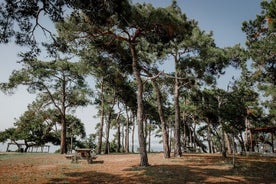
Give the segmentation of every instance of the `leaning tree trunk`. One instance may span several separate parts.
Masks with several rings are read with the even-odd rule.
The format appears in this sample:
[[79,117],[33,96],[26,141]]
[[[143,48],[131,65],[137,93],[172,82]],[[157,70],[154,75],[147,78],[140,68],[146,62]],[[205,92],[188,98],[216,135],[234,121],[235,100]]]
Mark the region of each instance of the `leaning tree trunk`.
[[130,43],[130,47],[132,56],[132,64],[133,74],[135,78],[137,87],[137,113],[138,133],[139,146],[140,158],[140,166],[149,166],[147,153],[146,148],[146,143],[144,135],[143,118],[143,83],[140,74],[140,72],[138,64],[137,55],[135,45],[134,43]]

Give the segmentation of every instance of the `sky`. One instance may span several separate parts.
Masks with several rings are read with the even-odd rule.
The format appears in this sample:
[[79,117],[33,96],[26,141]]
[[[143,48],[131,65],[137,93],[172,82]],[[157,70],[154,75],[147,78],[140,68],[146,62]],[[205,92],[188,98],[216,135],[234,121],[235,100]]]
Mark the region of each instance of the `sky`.
[[[239,43],[243,46],[245,45],[245,35],[241,30],[242,22],[255,19],[256,15],[261,13],[260,4],[261,0],[178,0],[177,3],[181,8],[183,13],[185,13],[189,19],[193,19],[197,21],[201,30],[205,30],[207,32],[212,31],[214,36],[215,42],[219,47],[225,47],[232,46]],[[15,95],[6,95],[0,91],[0,131],[3,131],[8,128],[12,127],[15,121],[14,119],[20,117],[27,109],[27,105],[31,103],[34,100],[35,96],[28,93],[25,87],[20,87],[15,91]],[[7,82],[12,70],[19,69],[21,65],[16,62],[19,60],[17,53],[24,50],[23,49],[11,43],[4,45],[0,43],[0,83]],[[85,126],[87,134],[95,133],[94,128],[95,124],[100,122],[92,117],[96,115],[96,109],[92,106],[84,108],[79,108],[76,113],[76,116],[81,119]],[[153,4],[156,7],[164,7],[171,4],[171,0],[132,0],[133,3],[142,3],[144,2]],[[218,83],[221,88],[225,88],[227,85],[229,80],[234,76],[238,75],[238,73],[231,69],[226,70],[226,76],[221,78]]]

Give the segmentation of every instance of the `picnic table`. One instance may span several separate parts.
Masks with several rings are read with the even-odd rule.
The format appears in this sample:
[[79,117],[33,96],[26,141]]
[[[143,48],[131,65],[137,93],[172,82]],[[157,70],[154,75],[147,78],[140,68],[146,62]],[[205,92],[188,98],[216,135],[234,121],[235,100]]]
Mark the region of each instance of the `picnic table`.
[[184,152],[196,152],[196,149],[194,147],[190,146],[186,146],[185,148],[184,146]]
[[73,164],[74,163],[78,163],[78,160],[82,159],[83,160],[88,160],[86,161],[90,164],[92,164],[93,159],[96,159],[97,158],[95,153],[92,149],[84,148],[77,148],[76,150],[75,148],[75,153],[71,155],[67,155],[66,158],[71,158]]

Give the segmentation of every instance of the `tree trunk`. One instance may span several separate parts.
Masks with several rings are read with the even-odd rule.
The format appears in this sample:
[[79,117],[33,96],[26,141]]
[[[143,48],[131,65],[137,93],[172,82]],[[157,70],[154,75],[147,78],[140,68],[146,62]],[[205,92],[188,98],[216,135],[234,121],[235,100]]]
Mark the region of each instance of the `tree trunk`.
[[194,138],[196,145],[200,147],[204,153],[207,153],[206,148],[207,148],[205,144],[195,135],[197,134],[193,134],[196,136]]
[[66,137],[66,131],[67,133],[66,126],[67,128],[66,123],[66,109],[65,105],[66,97],[66,83],[65,76],[63,76],[62,91],[62,102],[61,106],[62,104],[61,111],[62,111],[61,114],[61,145],[60,152],[61,154],[65,154],[67,152]]
[[237,134],[236,138],[237,138],[239,142],[241,147],[241,151],[245,153],[246,155],[246,149],[242,134],[242,132],[239,132],[239,137]]
[[[147,118],[144,118],[144,126],[143,124],[144,128],[144,137],[145,141],[148,141],[147,140],[148,136],[148,128],[147,130],[148,126],[147,124],[148,120]],[[146,142],[146,144],[147,146],[147,142]]]
[[104,81],[102,78],[101,89],[101,120],[99,130],[99,134],[97,148],[97,154],[101,154],[102,148],[102,140],[103,134],[104,118],[104,112],[105,114],[104,109]]
[[117,105],[119,110],[119,113],[118,111],[116,119],[117,129],[117,150],[115,151],[120,152],[121,152],[121,144],[122,146],[121,141],[121,125],[120,118],[122,110],[119,105],[119,100]]
[[162,98],[161,92],[156,82],[154,81],[153,80],[153,85],[156,92],[157,98],[158,112],[161,123],[162,131],[163,146],[164,154],[164,158],[170,158],[169,140],[168,132],[167,127],[167,126],[164,114]]
[[124,151],[125,149],[125,142],[124,144],[125,138],[125,127],[122,123],[121,130],[121,148],[120,152],[126,152]]
[[[219,115],[218,120],[221,127],[221,149],[222,157],[225,158],[227,157],[226,152],[226,148],[225,144],[226,145],[225,141],[225,137],[224,133],[225,134],[221,118]],[[218,112],[220,109],[222,104],[221,99],[218,95],[216,98],[217,98],[218,104]]]
[[145,166],[143,167],[149,166],[147,153],[146,148],[146,143],[144,135],[143,120],[143,113],[144,115],[143,108],[143,83],[140,74],[140,72],[138,64],[137,55],[135,45],[134,43],[130,43],[130,47],[132,56],[132,64],[133,74],[136,80],[137,90],[137,113],[138,133],[139,146],[140,158],[140,166]]
[[168,136],[169,140],[169,150],[172,150],[172,146],[173,142],[172,138],[173,132],[174,131],[171,123],[171,129],[170,127]]
[[116,152],[119,153],[121,148],[121,125],[119,121],[120,114],[119,116],[119,113],[116,119],[117,127],[117,147]]
[[105,149],[105,154],[109,154],[109,145],[110,147],[109,142],[110,131],[111,117],[111,113],[109,113],[109,115],[106,125],[106,134]]
[[125,130],[125,151],[124,149],[125,153],[129,153],[129,129],[130,119],[127,109],[126,110],[127,120]]
[[221,131],[222,141],[221,139],[222,143],[222,147],[221,151],[222,153],[222,157],[225,158],[227,157],[226,150],[225,135],[225,133],[222,126],[221,128],[222,130]]
[[[225,141],[227,149],[227,153],[230,154],[236,152],[234,150],[234,146],[233,149],[232,151],[231,144],[230,138],[231,139],[229,135],[226,133],[224,133],[225,137]],[[232,144],[234,145],[234,143]],[[233,138],[232,139],[233,141]]]
[[[25,146],[26,146],[24,150],[24,152],[27,152],[30,146],[26,140],[24,140]],[[21,149],[20,151],[22,151]]]
[[151,128],[152,124],[151,120],[149,120],[149,124],[148,133],[148,152],[151,152],[151,130],[152,126]]
[[248,137],[248,130],[249,124],[248,119],[247,115],[248,117],[248,113],[246,113],[245,122],[245,128],[244,143],[245,152],[246,154],[248,149],[247,148],[248,142],[249,144]]
[[177,157],[181,157],[182,155],[181,149],[180,128],[180,114],[179,97],[179,87],[178,70],[178,64],[177,56],[175,56],[175,76],[174,93],[174,97],[175,115],[175,119],[174,136],[175,140],[174,151],[174,156]]
[[132,145],[131,150],[133,154],[135,152],[134,148],[135,134],[135,118],[133,115],[133,124],[132,137]]
[[209,153],[212,153],[213,151],[212,147],[211,134],[211,129],[209,121],[208,123],[207,127],[208,125],[207,130],[208,128],[207,133],[207,137],[208,145]]
[[[105,148],[105,154],[109,154],[110,150],[110,144],[109,140],[110,134],[110,129],[111,123],[112,113],[115,105],[116,99],[114,98],[112,102],[111,108],[109,109],[107,122],[106,123],[106,133]],[[114,90],[113,96],[115,97],[115,92]],[[101,99],[104,100],[104,99],[105,98]]]
[[195,142],[196,134],[196,125],[194,122],[193,131],[193,137],[192,142],[193,140],[193,147],[195,151],[196,149],[196,140]]

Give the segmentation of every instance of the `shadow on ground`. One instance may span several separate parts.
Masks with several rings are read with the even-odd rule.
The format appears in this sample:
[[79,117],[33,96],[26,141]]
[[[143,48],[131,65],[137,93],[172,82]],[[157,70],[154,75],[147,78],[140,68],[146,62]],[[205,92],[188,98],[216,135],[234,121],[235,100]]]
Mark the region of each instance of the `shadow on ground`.
[[[118,175],[114,174],[93,171],[77,172],[65,172],[63,177],[58,178],[54,178],[49,181],[49,184],[58,183],[56,184],[67,183],[75,183],[90,184],[105,183],[128,184],[165,184],[204,183],[272,183],[276,183],[276,166],[275,162],[270,163],[261,160],[259,161],[254,160],[250,161],[237,160],[235,169],[227,162],[222,163],[221,160],[214,161],[208,164],[204,162],[207,160],[199,160],[195,163],[189,164],[189,160],[179,159],[174,160],[172,159],[170,164],[166,165],[155,165],[148,167],[140,167],[134,166],[123,170],[123,174]],[[181,165],[183,161],[187,165]],[[256,175],[256,173],[263,173],[260,175]]]

